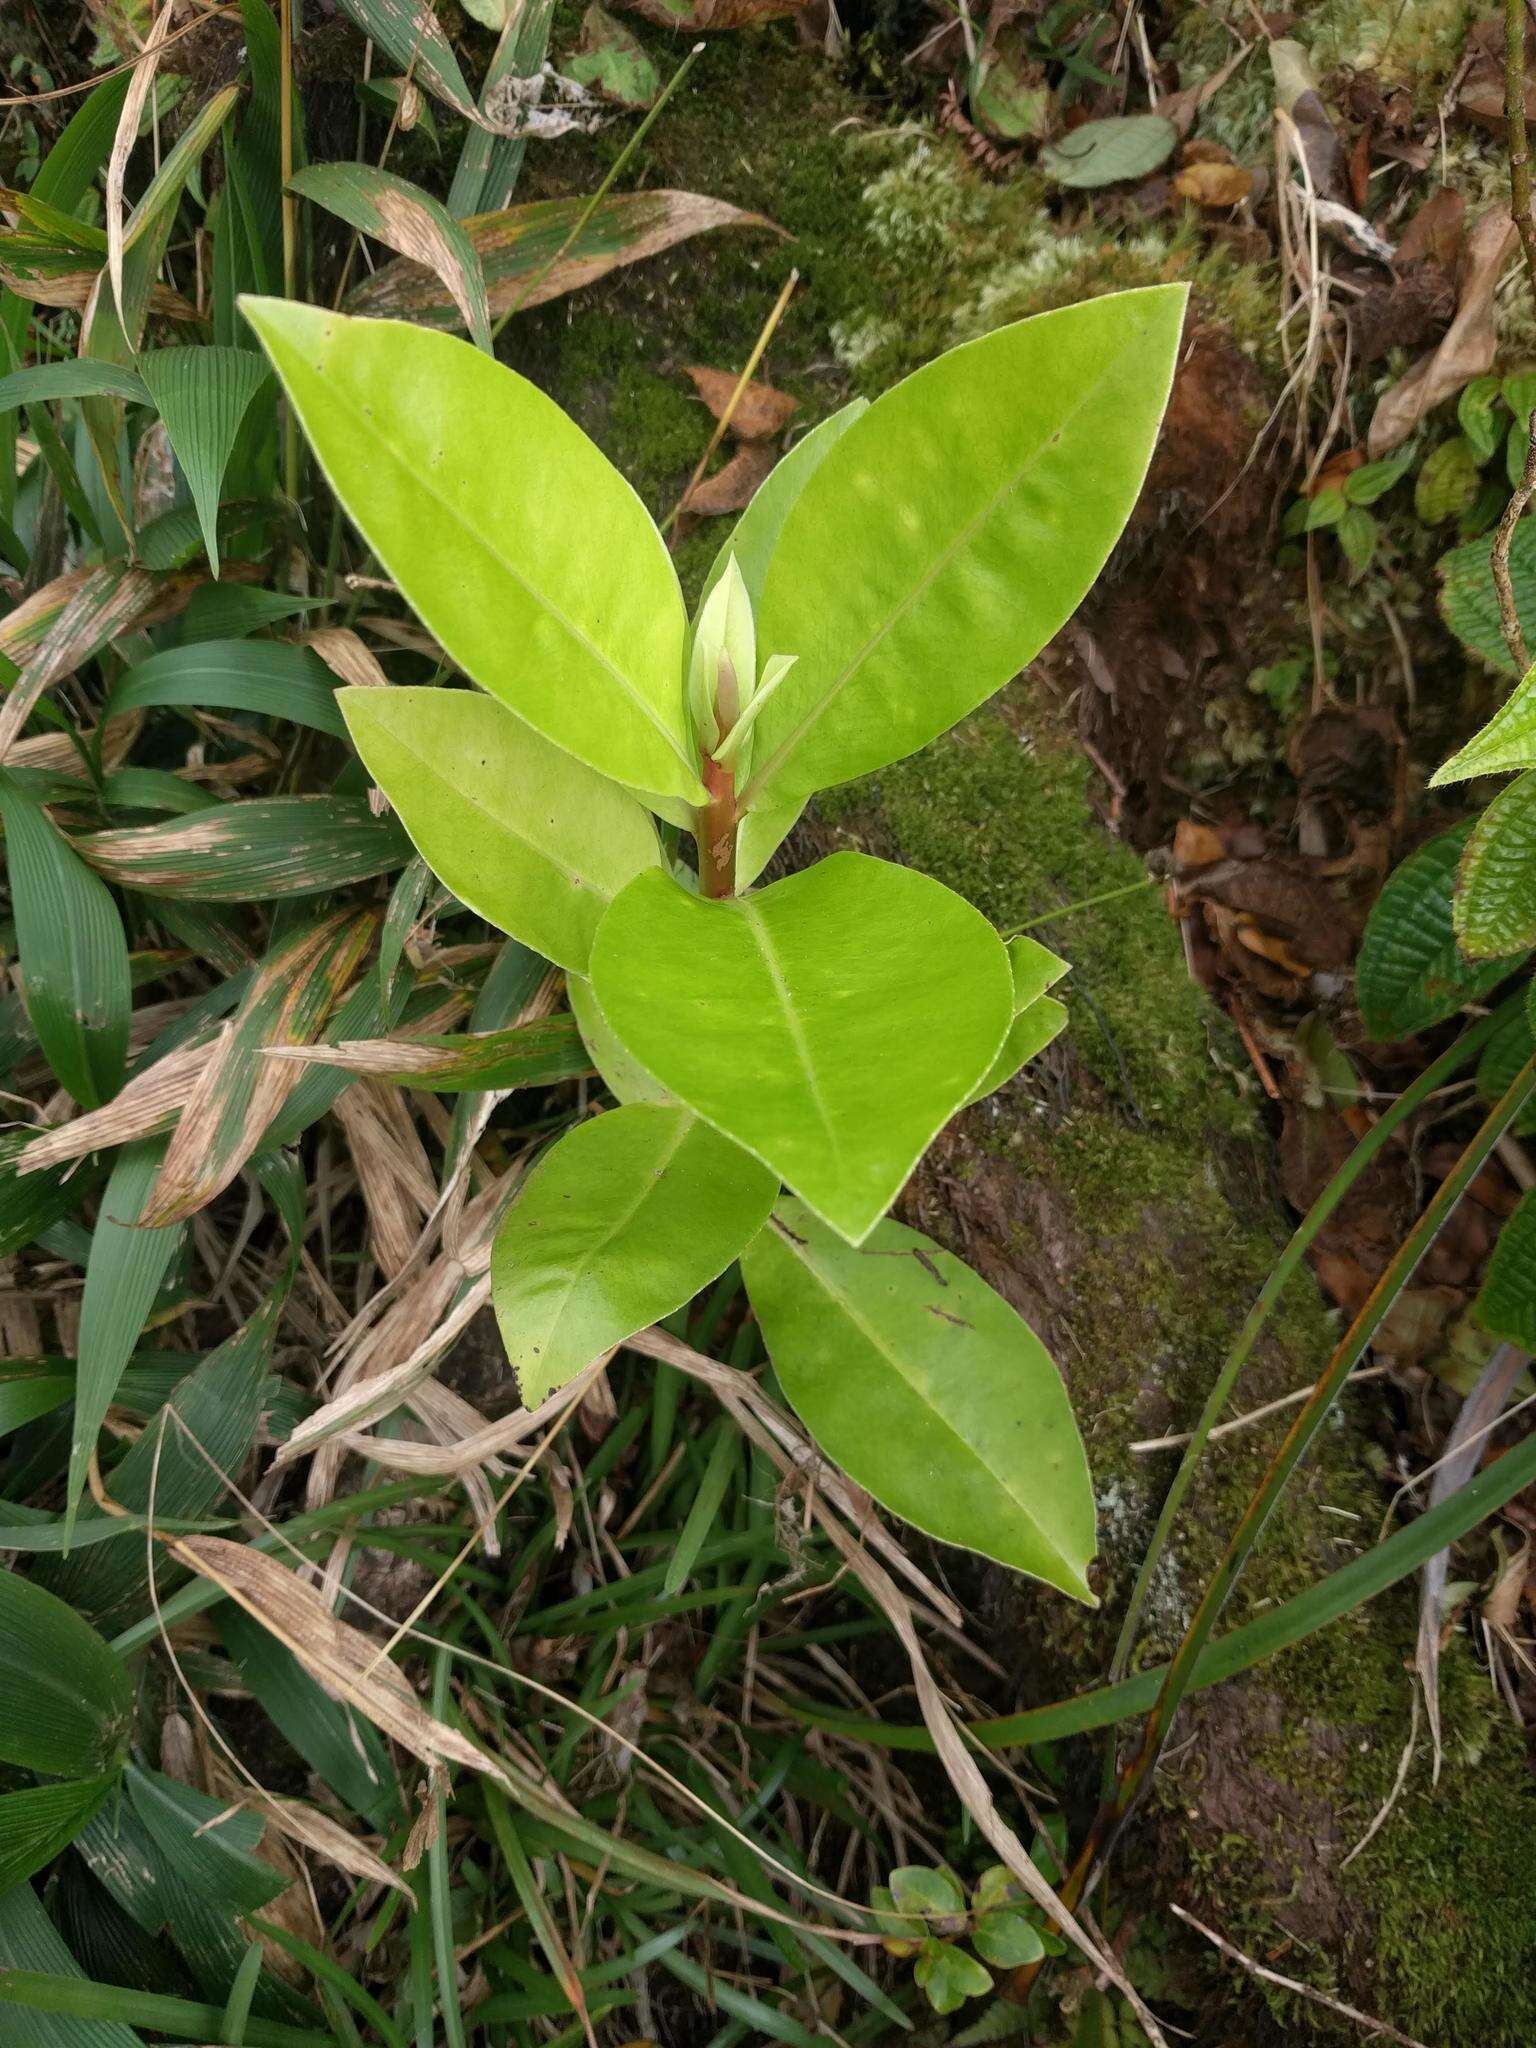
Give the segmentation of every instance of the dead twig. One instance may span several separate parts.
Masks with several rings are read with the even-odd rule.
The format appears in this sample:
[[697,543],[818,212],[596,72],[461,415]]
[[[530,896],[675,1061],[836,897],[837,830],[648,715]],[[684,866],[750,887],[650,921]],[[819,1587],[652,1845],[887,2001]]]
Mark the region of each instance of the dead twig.
[[1303,1982],[1273,1970],[1250,1957],[1175,1902],[1171,1907],[1175,1915],[1254,1976],[1313,2002],[1366,2029],[1372,2035],[1401,2044],[1401,2048],[1425,2048],[1425,2044],[1355,2007]]

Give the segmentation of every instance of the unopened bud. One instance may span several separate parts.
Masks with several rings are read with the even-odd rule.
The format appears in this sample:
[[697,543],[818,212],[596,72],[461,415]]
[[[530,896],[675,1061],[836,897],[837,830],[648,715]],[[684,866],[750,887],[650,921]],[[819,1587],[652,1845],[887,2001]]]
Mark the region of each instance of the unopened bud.
[[733,554],[702,605],[695,627],[688,679],[688,709],[699,748],[711,756],[752,698],[756,681],[755,631],[749,594]]

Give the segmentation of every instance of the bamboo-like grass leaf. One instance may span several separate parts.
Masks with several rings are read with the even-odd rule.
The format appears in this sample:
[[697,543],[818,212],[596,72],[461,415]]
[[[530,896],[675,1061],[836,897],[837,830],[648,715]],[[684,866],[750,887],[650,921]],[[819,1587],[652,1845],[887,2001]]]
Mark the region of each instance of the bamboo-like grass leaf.
[[456,55],[428,0],[340,0],[344,10],[359,28],[414,80],[470,122],[482,121]]
[[[468,126],[446,201],[449,212],[458,220],[506,207],[515,188],[527,147],[526,135],[493,135],[486,127]],[[539,73],[547,54],[555,0],[527,0],[511,11],[483,79],[480,103],[483,112],[494,94],[506,96],[512,80],[529,78]]]
[[798,663],[761,714],[745,802],[785,803],[888,764],[926,744],[1006,683],[1066,622],[1103,566],[1139,495],[1169,391],[1185,304],[1182,286],[1111,294],[1003,328],[941,356],[880,397],[832,446],[785,517],[767,573],[757,624],[762,654],[795,654]]
[[1453,901],[1454,927],[1463,952],[1475,961],[1504,961],[1536,944],[1536,771],[1527,771],[1500,792],[1476,821],[1461,858]]
[[290,177],[289,190],[319,205],[434,274],[457,309],[477,348],[491,351],[489,306],[479,255],[465,227],[443,205],[403,178],[369,164],[349,161],[312,165]]
[[515,1198],[496,1237],[492,1257],[493,1302],[525,1406],[534,1407],[613,1345],[685,1304],[735,1259],[765,1223],[779,1187],[775,1175],[683,1108],[635,1103],[577,1126],[546,1153]]
[[875,1225],[942,1124],[969,1097],[997,1056],[1013,1013],[1012,977],[1004,944],[973,906],[924,875],[858,854],[841,853],[759,892],[722,902],[702,901],[659,872],[641,876],[614,900],[593,947],[591,980],[601,1012],[625,1049],[665,1088],[770,1167],[841,1234],[857,1243]]
[[219,575],[217,515],[225,472],[246,415],[270,375],[262,361],[249,350],[230,347],[180,346],[141,353],[138,359],[139,373],[164,424],[166,434],[193,499],[213,575]]
[[338,1039],[334,1044],[297,1049],[270,1049],[268,1058],[340,1070],[350,1074],[434,1093],[460,1093],[544,1085],[588,1075],[594,1064],[571,1017],[559,1016],[493,1031],[362,1040]]
[[85,835],[75,842],[77,851],[101,875],[128,888],[170,898],[202,903],[236,903],[314,894],[351,885],[405,864],[410,846],[394,819],[375,817],[362,798],[318,795],[258,798],[219,804],[164,824],[108,830]]
[[105,720],[132,710],[163,706],[237,710],[290,721],[340,737],[346,731],[329,669],[316,653],[293,642],[214,637],[156,652],[127,670],[110,690],[103,714]]
[[1088,1602],[1093,1599],[1085,1576],[1096,1547],[1092,1481],[1065,1388],[1044,1346],[1011,1307],[964,1264],[908,1228],[888,1219],[860,1247],[851,1247],[825,1228],[802,1204],[787,1200],[742,1257],[748,1292],[784,1392],[823,1449],[885,1506],[930,1534],[983,1553]]
[[14,776],[0,772],[0,818],[4,822],[6,860],[14,910],[23,997],[38,1043],[58,1081],[84,1109],[96,1108],[115,1092],[124,1074],[131,1004],[131,974],[126,936],[117,904],[101,879],[83,862],[41,807],[22,791]]
[[[698,234],[724,228],[773,228],[766,218],[701,194],[671,190],[609,194],[588,214],[589,201],[579,197],[534,201],[465,219],[463,226],[480,260],[492,318],[530,309],[584,288],[619,268],[648,259]],[[460,310],[434,271],[404,257],[385,265],[354,289],[345,303],[348,313],[400,318],[450,329],[461,322]]]
[[318,1033],[360,964],[377,926],[372,914],[339,913],[302,931],[278,948],[258,971],[188,1097],[141,1219],[147,1227],[183,1222],[222,1191],[261,1144],[266,1131],[299,1078],[298,1069],[263,1057],[270,1046],[308,1044]]
[[77,1348],[77,1390],[72,1428],[66,1514],[71,1523],[86,1484],[88,1463],[126,1365],[143,1330],[181,1238],[180,1227],[145,1229],[140,1221],[164,1155],[164,1140],[149,1139],[125,1147],[118,1155],[101,1196],[98,1219],[93,1232],[82,1297]]
[[70,1843],[112,1790],[115,1780],[110,1775],[95,1778],[54,1782],[0,1795],[0,1894],[27,1878],[48,1863]]
[[508,933],[575,974],[585,973],[596,928],[611,899],[641,871],[659,865],[659,847],[650,817],[633,797],[548,741],[491,697],[472,691],[418,688],[347,689],[339,694],[340,707],[369,773],[389,797],[418,850],[455,897]]
[[152,401],[143,379],[135,371],[109,363],[68,360],[23,368],[0,378],[0,413],[37,402],[89,396],[112,396],[128,402],[148,404]]
[[51,1776],[93,1778],[114,1773],[122,1762],[132,1725],[132,1689],[122,1662],[99,1635],[64,1602],[11,1570],[0,1574],[0,1638],[6,1649],[0,1660],[0,1760]]
[[[142,2048],[141,2037],[122,2021],[118,2005],[103,2004],[94,2016],[64,2016],[28,2003],[24,1993],[18,1997],[16,1987],[41,1981],[88,1995],[93,1990],[34,1889],[23,1883],[0,1892],[0,1999],[0,2048]],[[110,1987],[120,1997],[121,1987]]]
[[685,618],[675,571],[654,522],[631,487],[559,406],[515,373],[462,341],[396,321],[354,320],[288,302],[243,301],[336,494],[429,630],[466,672],[559,747],[620,783],[697,803],[704,798],[683,714],[682,666]]
[[1458,866],[1474,826],[1471,820],[1431,839],[1402,862],[1387,881],[1372,910],[1356,964],[1356,991],[1362,1019],[1372,1039],[1387,1040],[1412,1036],[1486,996],[1518,963],[1518,955],[1500,960],[1469,962],[1458,948],[1452,900]]

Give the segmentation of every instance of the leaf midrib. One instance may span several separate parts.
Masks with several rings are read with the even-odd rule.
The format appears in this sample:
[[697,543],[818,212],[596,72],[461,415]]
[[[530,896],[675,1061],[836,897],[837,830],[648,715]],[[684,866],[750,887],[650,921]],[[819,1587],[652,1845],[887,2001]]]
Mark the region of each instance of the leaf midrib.
[[1080,1577],[1081,1572],[1063,1550],[1047,1536],[1038,1519],[1003,1477],[986,1465],[975,1446],[956,1429],[921,1386],[914,1382],[898,1355],[815,1260],[812,1247],[791,1242],[790,1249],[812,1273],[832,1303],[843,1312],[862,1336],[886,1361],[954,1443],[987,1474],[1002,1495],[1011,1502],[1037,1536],[1047,1552],[1065,1568]]
[[891,611],[833,681],[817,703],[806,712],[750,780],[741,800],[744,808],[767,789],[775,772],[798,748],[807,731],[819,721],[870,656],[949,565],[957,553],[993,515],[1000,504],[1020,486],[1032,469],[1072,426],[1115,369],[1132,342],[1128,339],[1115,353],[1083,396],[937,557],[929,570]]
[[784,972],[767,930],[761,911],[750,899],[739,899],[742,914],[755,940],[784,1021],[785,1029],[801,1065],[810,1099],[821,1123],[836,1165],[842,1167],[843,1151],[840,1135],[825,1101],[802,1020],[797,1010]]
[[475,528],[425,474],[412,472],[387,438],[371,423],[362,408],[338,383],[334,395],[396,468],[407,474],[429,499],[438,504],[467,539],[493,560],[519,588],[555,622],[612,680],[663,741],[691,779],[697,775],[680,743],[627,676],[544,592],[536,588],[485,535]]

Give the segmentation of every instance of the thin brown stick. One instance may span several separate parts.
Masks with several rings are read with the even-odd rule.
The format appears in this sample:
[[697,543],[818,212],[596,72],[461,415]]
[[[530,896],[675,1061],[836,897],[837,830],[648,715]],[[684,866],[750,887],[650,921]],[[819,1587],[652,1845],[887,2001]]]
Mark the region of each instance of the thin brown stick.
[[[1532,291],[1536,294],[1536,222],[1532,216],[1532,186],[1526,108],[1525,43],[1525,0],[1505,0],[1505,105],[1510,175],[1510,212],[1519,238]],[[1500,521],[1491,552],[1491,565],[1504,639],[1522,676],[1531,664],[1514,594],[1509,562],[1513,534],[1536,492],[1536,415],[1533,411],[1524,470]]]
[[1175,1902],[1171,1907],[1174,1914],[1242,1967],[1258,1978],[1307,1999],[1368,2030],[1370,2034],[1400,2044],[1402,2048],[1425,2048],[1425,2044],[1357,2008],[1299,1980],[1287,1976],[1259,1963],[1199,1920]]

